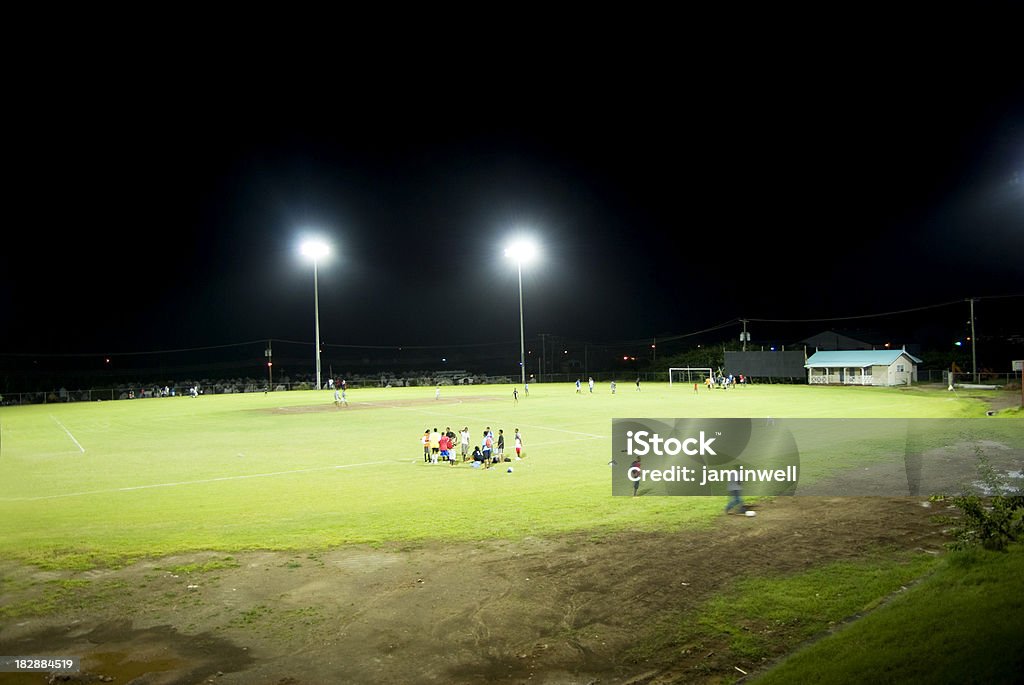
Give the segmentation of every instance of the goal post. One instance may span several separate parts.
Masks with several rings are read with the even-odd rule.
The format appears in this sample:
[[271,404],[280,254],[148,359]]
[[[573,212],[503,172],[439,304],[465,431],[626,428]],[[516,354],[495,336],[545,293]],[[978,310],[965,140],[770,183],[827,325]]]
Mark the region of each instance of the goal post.
[[702,382],[707,378],[713,378],[712,368],[708,367],[671,367],[669,370],[669,386],[676,382],[689,383]]

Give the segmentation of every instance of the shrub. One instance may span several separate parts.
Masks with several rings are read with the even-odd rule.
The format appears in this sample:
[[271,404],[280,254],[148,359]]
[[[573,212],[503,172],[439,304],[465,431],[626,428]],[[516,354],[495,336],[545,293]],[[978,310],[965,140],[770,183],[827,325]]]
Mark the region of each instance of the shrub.
[[987,494],[983,497],[973,493],[966,493],[954,496],[938,495],[931,499],[935,501],[947,501],[960,512],[959,516],[942,515],[935,518],[939,523],[952,524],[954,540],[946,545],[951,549],[962,550],[979,545],[987,550],[1005,551],[1009,544],[1021,539],[1024,534],[1024,495],[1010,484],[1007,477],[992,466],[979,446],[975,446],[978,462],[977,469]]

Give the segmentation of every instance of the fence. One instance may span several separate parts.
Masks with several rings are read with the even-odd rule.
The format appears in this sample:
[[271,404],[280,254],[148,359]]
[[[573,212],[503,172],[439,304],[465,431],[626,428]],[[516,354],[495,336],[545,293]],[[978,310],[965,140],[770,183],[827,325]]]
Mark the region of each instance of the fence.
[[[266,380],[247,378],[224,381],[206,381],[162,387],[156,386],[122,385],[112,388],[97,388],[73,390],[61,389],[45,391],[0,394],[0,405],[12,405],[104,401],[161,397],[188,396],[194,386],[201,395],[264,392],[282,392],[312,389],[315,384],[309,380],[276,382],[270,389]],[[519,376],[470,374],[447,371],[443,372],[423,372],[402,376],[385,374],[358,376],[346,380],[348,387],[427,387],[460,385],[519,384]],[[634,384],[638,378],[642,383],[668,383],[668,370],[629,373],[617,372],[596,372],[588,376],[581,374],[549,373],[540,378],[532,376],[527,379],[530,384],[572,384],[578,379],[585,385],[592,376],[596,384],[607,386],[612,380],[626,388]],[[1008,388],[1019,388],[1020,375],[1013,373],[979,373],[979,382]],[[917,384],[948,384],[949,370],[919,370]],[[956,382],[972,382],[971,374],[956,374]],[[781,382],[780,380],[750,379],[755,383]],[[801,378],[786,379],[804,384],[807,379]]]
[[[119,385],[112,388],[97,388],[70,390],[63,388],[47,391],[6,393],[0,396],[0,405],[13,405],[105,401],[167,397],[190,396],[193,386],[200,395],[264,392],[282,392],[312,389],[316,384],[309,380],[275,382],[271,388],[266,380],[245,378],[228,380],[190,382],[166,386]],[[427,387],[460,385],[519,384],[520,378],[507,375],[485,375],[446,371],[442,372],[421,372],[400,376],[388,374],[363,375],[345,379],[349,388],[372,387]],[[622,383],[634,383],[638,376],[642,382],[668,382],[668,371],[633,374],[594,373],[595,383],[608,383],[612,380]],[[578,377],[585,383],[588,378],[575,374],[546,374],[542,381],[535,377],[528,378],[528,383],[573,383]],[[334,387],[325,382],[324,390]]]
[[[993,372],[978,372],[978,383],[1003,386],[1013,386],[1020,383],[1021,377],[1020,373],[1006,372],[999,373]],[[918,383],[932,383],[948,385],[950,372],[946,370],[924,370],[918,369]],[[954,375],[956,383],[974,383],[974,376],[969,372],[959,372]]]

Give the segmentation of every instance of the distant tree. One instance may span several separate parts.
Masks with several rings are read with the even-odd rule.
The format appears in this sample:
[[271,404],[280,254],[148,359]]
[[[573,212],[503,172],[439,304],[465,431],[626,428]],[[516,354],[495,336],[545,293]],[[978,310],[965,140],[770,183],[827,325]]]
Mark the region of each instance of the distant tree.
[[656,361],[648,360],[645,367],[650,370],[661,371],[670,367],[708,367],[714,369],[724,368],[724,350],[733,351],[740,349],[739,343],[731,341],[721,342],[704,345],[663,357],[659,356]]
[[954,362],[961,368],[970,368],[970,354],[969,349],[957,348],[953,350],[927,350],[921,353],[922,367],[932,369],[937,369],[950,370]]

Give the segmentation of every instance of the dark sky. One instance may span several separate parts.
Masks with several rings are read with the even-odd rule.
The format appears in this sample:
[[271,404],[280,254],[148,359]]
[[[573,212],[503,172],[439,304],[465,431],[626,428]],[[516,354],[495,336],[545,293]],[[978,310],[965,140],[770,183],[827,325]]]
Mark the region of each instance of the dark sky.
[[536,235],[543,258],[523,270],[527,330],[593,340],[622,340],[695,330],[737,317],[814,318],[885,311],[973,296],[1024,293],[1024,100],[1020,65],[998,53],[935,46],[874,55],[866,44],[846,44],[861,55],[822,54],[824,39],[811,50],[733,56],[724,51],[581,55],[475,69],[375,69],[372,63],[297,80],[267,64],[161,65],[143,72],[70,65],[52,78],[20,80],[6,143],[6,222],[0,314],[0,352],[118,352],[195,347],[269,338],[313,341],[312,267],[297,254],[300,237],[313,230],[331,241],[336,254],[319,269],[322,338],[329,344],[406,345],[465,344],[518,338],[516,274],[501,249],[520,226]]

